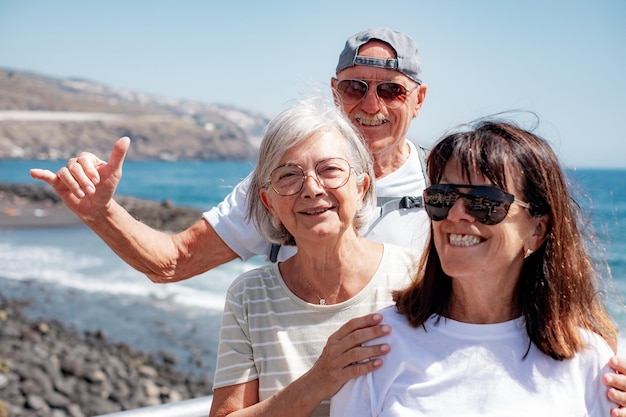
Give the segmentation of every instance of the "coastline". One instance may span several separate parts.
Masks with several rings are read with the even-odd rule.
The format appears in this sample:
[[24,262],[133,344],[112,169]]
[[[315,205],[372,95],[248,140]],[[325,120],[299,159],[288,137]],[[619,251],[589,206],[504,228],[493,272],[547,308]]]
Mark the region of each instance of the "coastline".
[[69,227],[83,224],[78,217],[63,205],[50,188],[42,185],[0,184],[0,229],[51,227]]
[[[82,221],[65,206],[50,186],[37,184],[12,184],[0,183],[0,229],[69,227],[83,225]],[[175,206],[171,201],[167,200],[160,202],[140,199],[127,196],[116,196],[115,200],[136,218],[156,229],[174,233],[185,229],[201,218],[202,212],[196,209]]]

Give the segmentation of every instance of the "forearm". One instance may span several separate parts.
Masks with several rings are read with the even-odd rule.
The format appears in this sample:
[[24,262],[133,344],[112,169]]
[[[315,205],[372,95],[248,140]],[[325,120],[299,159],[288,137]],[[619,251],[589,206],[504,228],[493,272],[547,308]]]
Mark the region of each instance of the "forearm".
[[131,216],[126,210],[112,199],[105,209],[98,211],[87,218],[83,216],[82,221],[89,227],[122,259],[132,267],[149,276],[154,274],[171,277],[177,256],[172,237],[164,233],[151,228]]
[[324,383],[323,381],[315,381],[307,373],[290,384],[266,400],[258,404],[263,408],[263,412],[257,415],[263,416],[282,417],[310,417],[315,410],[326,397],[320,389]]
[[[320,389],[323,383],[322,381],[315,382],[310,374],[306,374],[265,400],[258,402],[257,392],[249,396],[244,394],[240,388],[244,387],[248,384],[243,384],[237,387],[227,387],[215,390],[213,402],[214,402],[210,417],[296,417],[309,417],[325,398],[324,394]],[[231,388],[237,393],[233,394]],[[259,390],[257,385],[255,391]]]
[[180,281],[194,276],[236,258],[236,254],[223,242],[208,223],[202,219],[188,229],[176,235],[171,235],[151,228],[133,217],[121,206],[112,200],[105,209],[83,220],[117,255],[132,267],[145,274],[154,282],[161,283]]

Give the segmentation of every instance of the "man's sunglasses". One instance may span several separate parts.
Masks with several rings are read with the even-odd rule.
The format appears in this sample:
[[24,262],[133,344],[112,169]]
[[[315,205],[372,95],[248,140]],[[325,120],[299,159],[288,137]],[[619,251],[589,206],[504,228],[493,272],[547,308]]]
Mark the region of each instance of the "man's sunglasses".
[[[530,210],[530,204],[516,199],[514,195],[492,186],[453,184],[433,184],[424,190],[423,195],[426,212],[433,221],[441,221],[447,218],[449,211],[459,198],[463,199],[467,212],[479,222],[486,225],[494,225],[500,223],[507,215],[511,204],[515,203]],[[460,193],[459,189],[467,189],[470,191]]]
[[343,103],[349,105],[354,105],[359,103],[366,97],[370,84],[375,85],[378,98],[382,100],[387,107],[392,108],[399,108],[406,100],[407,95],[419,87],[419,84],[414,87],[408,89],[401,84],[387,81],[382,82],[378,82],[374,80],[347,79],[338,82],[336,89],[341,95]]

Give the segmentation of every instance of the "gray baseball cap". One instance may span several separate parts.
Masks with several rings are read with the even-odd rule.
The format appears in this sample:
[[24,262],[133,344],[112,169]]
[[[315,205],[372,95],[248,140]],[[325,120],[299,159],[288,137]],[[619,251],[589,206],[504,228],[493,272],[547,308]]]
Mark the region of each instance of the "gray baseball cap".
[[[387,28],[369,28],[352,36],[347,40],[344,48],[339,57],[336,73],[346,68],[358,65],[370,66],[395,70],[402,73],[419,84],[422,84],[421,75],[421,65],[418,48],[416,44],[411,38],[404,34]],[[358,56],[358,52],[359,48],[371,40],[380,40],[390,45],[396,53],[397,58],[383,59],[379,58]]]

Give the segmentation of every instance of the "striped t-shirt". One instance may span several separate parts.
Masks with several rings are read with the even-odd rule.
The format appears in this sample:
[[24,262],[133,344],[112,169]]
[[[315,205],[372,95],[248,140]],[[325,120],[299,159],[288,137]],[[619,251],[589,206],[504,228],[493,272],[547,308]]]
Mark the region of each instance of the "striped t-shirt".
[[[265,400],[310,369],[321,353],[329,336],[349,320],[375,311],[392,304],[390,290],[403,288],[409,281],[415,264],[415,258],[409,250],[385,244],[381,263],[368,285],[354,297],[342,303],[330,305],[311,304],[301,299],[289,290],[281,275],[277,264],[271,264],[244,273],[233,282],[228,290],[221,325],[219,346],[214,383],[214,389],[259,379],[259,401]],[[329,400],[323,402],[313,416],[329,416]]]

